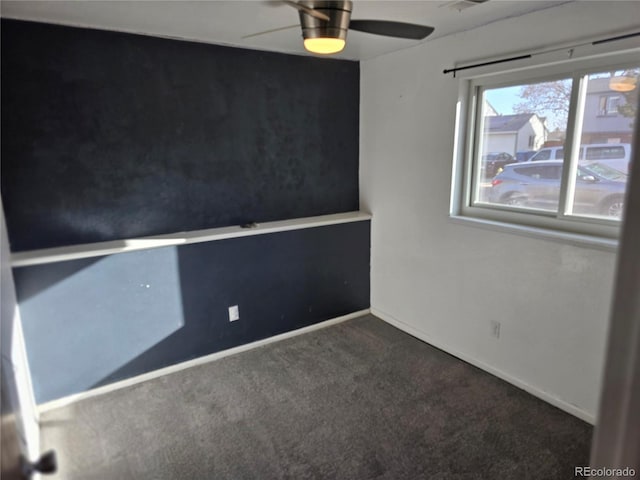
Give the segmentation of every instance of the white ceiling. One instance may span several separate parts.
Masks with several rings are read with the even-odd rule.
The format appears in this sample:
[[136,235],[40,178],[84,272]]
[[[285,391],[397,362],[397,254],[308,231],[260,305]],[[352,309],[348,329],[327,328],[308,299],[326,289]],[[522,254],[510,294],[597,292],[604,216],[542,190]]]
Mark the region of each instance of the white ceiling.
[[[298,12],[279,1],[261,0],[210,1],[46,1],[6,0],[0,3],[1,17],[21,19],[177,38],[256,49],[298,54],[306,54],[302,46],[300,27],[243,39],[247,35],[290,25],[298,25]],[[452,6],[457,0],[354,0],[352,19],[379,19],[400,21],[435,26],[435,32],[423,42],[455,33],[476,28],[501,19],[522,15],[533,11],[561,5],[567,1],[523,0],[493,0],[460,11]],[[335,57],[362,60],[415,45],[416,40],[404,40],[350,31],[345,50]]]

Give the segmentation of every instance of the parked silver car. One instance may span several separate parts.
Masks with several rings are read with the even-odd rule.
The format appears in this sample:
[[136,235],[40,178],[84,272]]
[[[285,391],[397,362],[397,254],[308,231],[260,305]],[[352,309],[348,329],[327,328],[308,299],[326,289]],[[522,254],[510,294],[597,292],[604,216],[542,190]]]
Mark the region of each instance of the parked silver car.
[[[556,211],[558,207],[563,161],[551,160],[512,164],[506,165],[503,171],[493,178],[488,197],[489,202],[510,205]],[[592,162],[587,165],[578,165],[573,211],[573,213],[599,215],[619,218],[623,213],[627,175],[598,162]]]

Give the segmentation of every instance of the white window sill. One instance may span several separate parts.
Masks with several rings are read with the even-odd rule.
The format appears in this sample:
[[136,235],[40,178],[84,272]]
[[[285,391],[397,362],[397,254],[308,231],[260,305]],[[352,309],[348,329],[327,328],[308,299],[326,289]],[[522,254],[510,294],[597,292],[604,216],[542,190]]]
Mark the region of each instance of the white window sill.
[[70,260],[100,256],[167,246],[172,246],[272,233],[369,220],[373,217],[368,213],[360,211],[261,223],[247,228],[239,226],[233,226],[138,238],[109,241],[13,253],[11,257],[11,267],[21,267]]
[[611,252],[617,252],[619,240],[595,236],[565,232],[537,227],[519,225],[496,221],[465,216],[455,215],[450,215],[450,219],[453,223],[481,228],[494,231],[498,231],[533,238],[555,241],[560,243],[606,251]]

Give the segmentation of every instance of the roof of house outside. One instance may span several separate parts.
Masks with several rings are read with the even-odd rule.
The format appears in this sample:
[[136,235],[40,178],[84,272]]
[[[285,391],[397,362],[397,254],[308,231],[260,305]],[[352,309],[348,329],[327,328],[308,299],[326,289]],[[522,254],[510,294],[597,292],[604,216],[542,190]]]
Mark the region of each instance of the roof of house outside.
[[488,130],[491,132],[514,132],[518,131],[528,122],[531,117],[535,115],[534,113],[525,113],[521,114],[491,116],[485,118],[485,121],[488,125]]

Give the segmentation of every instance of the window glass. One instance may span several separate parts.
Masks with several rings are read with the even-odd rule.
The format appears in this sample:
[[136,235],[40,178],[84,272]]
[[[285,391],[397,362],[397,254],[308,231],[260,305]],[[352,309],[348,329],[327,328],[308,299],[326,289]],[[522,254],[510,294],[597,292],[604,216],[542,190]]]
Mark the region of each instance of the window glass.
[[[623,212],[629,170],[632,157],[632,139],[638,95],[637,81],[640,71],[639,67],[630,69],[592,73],[585,78],[586,84],[581,132],[575,132],[580,138],[585,154],[578,157],[578,165],[587,175],[577,177],[572,197],[569,202],[567,214],[597,218],[620,219]],[[616,90],[635,83],[636,87],[626,92],[620,92]],[[605,98],[606,116],[602,115],[603,98]]]
[[[506,87],[481,89],[482,108],[480,112],[479,132],[474,169],[476,184],[473,200],[474,205],[486,204],[522,208],[557,210],[561,181],[562,161],[555,161],[558,148],[564,144],[570,102],[572,82],[571,78],[561,78],[550,82],[528,83]],[[537,162],[551,160],[551,164],[514,168],[522,164],[509,165],[516,163],[516,153],[528,150],[537,151],[528,161]],[[522,181],[522,177],[529,178],[526,183]]]
[[608,95],[606,96],[601,96],[599,104],[600,106],[599,115],[618,115],[618,106],[622,103],[620,95]]
[[519,174],[537,179],[547,179],[556,180],[560,181],[562,169],[561,165],[538,165],[534,166],[529,166],[517,168],[514,168],[514,171]]
[[588,160],[612,159],[625,157],[625,150],[623,146],[612,145],[612,146],[591,147],[587,146],[586,149],[586,157],[579,157]]
[[531,160],[533,161],[548,160],[551,158],[551,150],[549,149],[543,149],[533,156]]

